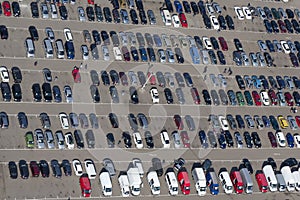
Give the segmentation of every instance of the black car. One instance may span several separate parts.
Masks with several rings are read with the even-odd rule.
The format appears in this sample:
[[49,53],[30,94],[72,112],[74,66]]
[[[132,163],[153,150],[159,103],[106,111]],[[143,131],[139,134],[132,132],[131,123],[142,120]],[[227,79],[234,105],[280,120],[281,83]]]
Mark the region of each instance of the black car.
[[191,76],[188,72],[184,72],[183,75],[184,78],[187,86],[189,87],[193,87],[193,82]]
[[62,159],[61,167],[62,167],[65,174],[65,176],[71,176],[72,174],[72,170],[70,162],[68,160],[64,159],[63,161]]
[[238,52],[239,51],[243,51],[243,48],[241,43],[239,39],[235,38],[234,41],[235,46]]
[[274,33],[279,33],[279,27],[276,21],[274,20],[273,20],[270,22]]
[[119,1],[117,0],[112,0],[110,1],[114,9],[119,9],[120,5],[119,7]]
[[109,113],[108,117],[109,117],[110,122],[112,126],[112,128],[118,128],[119,126],[119,124],[117,116],[115,113]]
[[184,58],[182,52],[180,48],[176,47],[175,50],[175,55],[178,63],[184,63]]
[[12,92],[14,101],[19,102],[22,100],[22,93],[20,84],[16,84],[18,83],[12,85]]
[[112,133],[108,133],[106,136],[107,143],[109,148],[114,148],[115,144],[115,139],[113,134]]
[[132,8],[129,12],[131,18],[132,24],[138,24],[138,17],[136,11],[133,9]]
[[39,102],[41,101],[42,97],[41,89],[39,84],[38,83],[34,83],[32,86],[32,90],[33,96],[34,101]]
[[57,160],[53,159],[52,161],[51,159],[51,166],[53,174],[53,176],[55,176],[57,178],[61,178],[62,174],[61,168],[59,162]]
[[129,88],[130,98],[132,103],[134,104],[138,104],[139,102],[138,94],[136,88],[132,86]]
[[274,159],[270,157],[267,159],[268,164],[270,164],[275,172],[277,169],[277,165]]
[[100,94],[98,89],[97,86],[93,85],[90,86],[90,91],[92,98],[93,102],[95,103],[99,103],[100,101]]
[[245,90],[245,83],[243,79],[240,75],[236,75],[236,77],[235,77],[240,90]]
[[233,20],[231,16],[227,15],[226,14],[225,19],[229,30],[234,30],[235,28]]
[[214,50],[219,50],[219,45],[217,39],[214,37],[210,37],[210,40],[212,44]]
[[125,147],[127,148],[131,148],[132,145],[131,138],[130,134],[127,132],[123,132],[122,134],[122,138],[124,141]]
[[105,20],[107,23],[111,23],[112,21],[111,11],[110,11],[109,7],[104,7],[103,10]]
[[191,9],[190,5],[188,1],[184,1],[182,2],[185,13],[191,13]]
[[112,14],[114,22],[115,23],[120,23],[121,21],[120,13],[119,13],[118,9],[114,9],[112,10]]
[[150,131],[145,131],[145,133],[144,134],[147,147],[148,148],[152,149],[153,147],[154,149],[154,144],[152,135]]
[[289,33],[293,33],[294,32],[292,22],[291,24],[290,20],[286,19],[284,21],[286,28],[288,32]]
[[144,10],[143,1],[141,0],[137,0],[135,1],[136,5],[138,11],[143,10]]
[[259,78],[261,80],[263,88],[266,90],[270,89],[269,88],[269,84],[265,76],[264,75],[260,75]]
[[68,12],[65,6],[64,5],[60,5],[62,6],[59,6],[59,10],[60,14],[62,20],[67,20],[68,18]]
[[287,88],[286,87],[285,82],[281,76],[276,76],[276,79],[278,84],[278,88],[279,90]]
[[52,89],[53,95],[53,97],[55,102],[60,103],[62,100],[61,92],[59,86],[55,85],[55,87],[54,85]]
[[133,46],[131,46],[130,49],[131,54],[133,61],[137,61],[135,62],[139,61],[139,59],[138,50]]
[[93,38],[96,45],[100,45],[101,44],[101,40],[99,32],[97,30],[93,30],[92,33]]
[[10,161],[8,164],[10,176],[12,179],[16,179],[18,176],[18,172],[16,163],[14,161]]
[[225,139],[228,147],[233,147],[234,143],[233,144],[233,139],[231,134],[228,130],[224,132]]
[[53,101],[52,100],[52,92],[50,83],[43,83],[42,88],[43,93],[44,101],[49,102]]
[[15,17],[19,17],[21,14],[20,6],[18,2],[14,1],[13,3],[12,1],[12,8],[13,14]]
[[226,141],[225,137],[223,133],[221,133],[218,138],[218,141],[221,149],[225,149],[226,147]]
[[173,98],[171,90],[169,88],[165,88],[164,91],[164,95],[165,93],[166,100],[168,104],[173,104]]
[[39,14],[38,3],[36,2],[31,2],[30,4],[32,16],[34,18],[39,18]]
[[273,90],[274,89],[278,89],[277,83],[273,76],[268,76],[268,79],[270,84]]
[[262,144],[261,146],[261,141],[259,136],[257,132],[252,132],[251,135],[253,142],[253,143],[256,148],[261,148]]
[[300,33],[300,26],[297,20],[293,19],[291,21],[293,27],[295,31],[295,33]]
[[119,78],[118,73],[114,70],[110,70],[110,72],[109,72],[112,83],[112,84],[117,85],[118,85],[120,81]]
[[242,164],[246,167],[250,174],[253,174],[253,168],[250,162],[247,158],[245,158],[242,160]]
[[294,18],[294,13],[291,9],[287,8],[286,11],[287,17],[290,19]]
[[147,24],[147,18],[146,14],[144,10],[140,10],[139,13],[139,15],[141,23],[142,24],[144,25]]
[[210,143],[211,148],[216,148],[217,146],[217,142],[214,132],[210,131],[208,131],[207,135],[209,143]]
[[107,32],[103,30],[102,32],[101,30],[101,36],[102,40],[105,45],[110,45],[110,41],[109,36]]
[[264,23],[267,33],[272,33],[273,31],[272,25],[270,21],[266,19],[265,18]]
[[89,21],[94,21],[95,19],[95,15],[94,10],[92,6],[87,6],[86,8],[86,12],[88,20]]
[[273,66],[273,59],[269,53],[268,52],[264,52],[264,56],[268,67],[269,65],[269,67],[272,66]]
[[38,32],[35,26],[30,26],[28,29],[32,40],[34,41],[38,41],[39,37]]
[[236,119],[238,126],[239,129],[244,129],[245,127],[245,123],[241,115],[236,115]]
[[280,168],[284,167],[285,166],[294,167],[292,166],[297,166],[298,165],[298,161],[294,158],[289,158],[285,160],[281,163]]
[[6,26],[4,25],[0,25],[0,31],[1,39],[6,40],[8,39],[8,30]]
[[194,38],[196,45],[199,50],[203,50],[203,43],[199,36],[194,36]]
[[9,84],[10,83],[5,82],[1,82],[1,86],[0,84],[3,100],[4,101],[6,101],[7,102],[11,100],[11,90]]
[[233,60],[237,66],[241,66],[243,62],[242,60],[241,53],[238,51],[233,51]]
[[29,171],[27,162],[24,160],[20,160],[19,163],[19,168],[20,174],[22,179],[27,179],[29,176]]
[[226,30],[227,29],[225,17],[224,19],[223,15],[219,15],[217,19],[218,19],[219,25],[221,30]]
[[202,92],[203,97],[206,104],[207,105],[211,105],[212,103],[210,95],[208,91],[209,90],[204,89]]
[[206,14],[205,6],[203,1],[201,0],[199,0],[198,4],[199,10],[202,15]]
[[173,13],[174,9],[173,11],[173,6],[171,2],[171,0],[165,0],[165,5],[167,9],[168,9],[170,13]]
[[211,62],[211,64],[216,65],[217,63],[217,59],[215,54],[213,50],[208,50],[208,52]]
[[275,52],[275,48],[273,43],[269,40],[266,40],[266,44],[270,52]]
[[119,46],[120,43],[119,38],[116,32],[114,31],[110,31],[109,33],[113,44],[115,47]]
[[98,22],[102,22],[103,20],[103,15],[101,7],[99,5],[95,4],[94,7],[94,8],[96,19]]
[[156,58],[154,50],[152,47],[147,47],[147,51],[149,59],[151,62],[156,62]]
[[230,127],[232,128],[230,129],[236,130],[237,129],[237,125],[235,120],[233,116],[231,114],[227,114],[229,115],[226,115],[226,118],[228,122]]
[[134,114],[130,113],[129,115],[128,113],[128,119],[131,129],[135,131],[139,128],[138,127],[136,116],[135,118]]
[[217,90],[212,89],[214,90],[211,90],[211,97],[213,104],[217,106],[220,105],[219,97],[216,91]]
[[74,136],[77,147],[77,148],[82,149],[80,148],[84,148],[84,144],[82,132],[79,130],[75,130],[74,132]]
[[196,2],[189,2],[191,3],[191,7],[193,12],[193,15],[195,15],[199,14],[199,10],[197,5]]
[[50,172],[49,167],[49,166],[48,162],[44,160],[40,160],[39,164],[40,170],[42,177],[49,177]]
[[108,71],[103,71],[105,70],[101,71],[101,77],[103,85],[107,86],[110,85],[110,81],[109,76],[107,72]]
[[205,14],[202,15],[204,16],[202,16],[204,24],[206,29],[211,29],[212,27],[211,21],[209,17]]
[[244,131],[244,139],[247,146],[247,148],[252,148],[253,146],[252,139],[250,133],[246,131],[245,133]]
[[225,57],[222,51],[218,50],[220,51],[217,51],[217,55],[220,63],[222,65],[226,65],[226,62]]

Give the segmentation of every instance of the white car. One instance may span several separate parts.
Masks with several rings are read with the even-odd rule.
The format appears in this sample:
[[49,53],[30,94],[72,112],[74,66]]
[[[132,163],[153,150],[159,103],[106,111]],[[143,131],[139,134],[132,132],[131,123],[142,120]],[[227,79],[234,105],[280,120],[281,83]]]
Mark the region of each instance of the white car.
[[218,21],[216,17],[212,15],[210,17],[211,23],[213,27],[213,29],[218,30],[220,29],[220,26]]
[[81,45],[81,49],[82,57],[83,60],[88,60],[89,56],[89,51],[87,45]]
[[66,41],[73,41],[73,37],[70,29],[68,28],[66,28],[63,30]]
[[66,113],[61,113],[59,114],[59,118],[61,125],[62,129],[69,129],[69,124],[68,117]]
[[295,146],[298,148],[300,148],[300,135],[296,133],[295,135],[294,133],[294,138]]
[[222,130],[227,131],[225,130],[229,130],[229,125],[227,119],[223,116],[221,115],[220,114],[218,118],[221,125]]
[[174,143],[174,147],[177,149],[181,147],[181,142],[180,138],[181,140],[179,133],[176,131],[175,130],[172,134],[172,136]]
[[165,173],[165,179],[168,186],[169,191],[170,195],[175,196],[173,195],[178,195],[178,184],[176,176],[174,172],[170,170]]
[[84,162],[84,167],[85,165],[86,172],[88,175],[89,179],[95,179],[97,174],[96,171],[96,169],[94,163],[91,159],[86,159]]
[[162,130],[160,134],[162,143],[163,144],[163,148],[170,148],[170,140],[168,134],[166,130]]
[[267,92],[265,91],[261,91],[260,94],[260,96],[264,106],[269,106],[270,104],[270,99]]
[[285,147],[286,145],[286,140],[284,135],[283,132],[279,131],[278,130],[275,134],[277,141],[280,147]]
[[246,18],[246,19],[250,19],[251,20],[252,19],[252,15],[250,9],[247,7],[242,7],[243,12]]
[[202,37],[202,38],[204,45],[207,50],[213,49],[213,47],[211,42],[209,38],[205,36]]
[[76,176],[81,176],[83,174],[83,170],[81,162],[77,159],[75,159],[72,161],[72,165]]
[[291,51],[290,47],[286,41],[282,40],[281,39],[280,43],[285,54],[287,54],[291,53]]
[[74,149],[75,144],[74,146],[74,140],[72,135],[71,132],[69,132],[65,134],[65,142],[66,144],[68,149]]
[[64,92],[67,104],[68,103],[72,103],[73,102],[72,91],[70,86],[66,85],[64,88]]
[[3,83],[4,82],[9,82],[9,73],[6,67],[5,66],[1,66],[0,69],[0,75]]
[[143,142],[141,136],[139,132],[134,132],[133,135],[133,139],[137,149],[142,149],[143,147]]
[[109,50],[107,46],[103,45],[102,48],[103,59],[106,61],[109,61],[110,59]]
[[244,20],[245,17],[244,16],[243,10],[239,7],[234,7],[235,12],[239,20]]
[[171,19],[172,19],[173,26],[176,28],[180,27],[180,23],[179,18],[177,14],[173,14]]
[[152,100],[153,103],[159,103],[159,95],[158,91],[156,87],[152,87],[150,90],[150,93]]
[[119,47],[113,47],[113,51],[115,58],[115,60],[120,61],[122,60],[122,55],[121,51]]

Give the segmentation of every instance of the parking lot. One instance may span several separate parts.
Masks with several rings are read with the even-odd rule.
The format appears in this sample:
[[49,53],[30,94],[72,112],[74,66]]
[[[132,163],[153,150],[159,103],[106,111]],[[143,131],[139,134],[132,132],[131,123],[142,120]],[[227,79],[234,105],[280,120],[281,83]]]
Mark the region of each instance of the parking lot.
[[[165,26],[160,15],[159,9],[164,6],[163,0],[143,0],[144,8],[153,10],[157,21],[156,25],[123,24],[89,21],[82,22],[78,20],[77,6],[88,7],[87,1],[76,1],[75,5],[66,5],[69,15],[69,20],[32,18],[30,8],[31,1],[20,1],[21,17],[0,16],[1,23],[7,27],[9,35],[8,40],[0,40],[0,58],[1,66],[6,66],[10,74],[9,84],[13,85],[11,67],[18,66],[22,72],[22,102],[16,102],[12,100],[8,102],[1,101],[0,112],[6,112],[9,119],[9,129],[0,128],[0,199],[82,199],[78,175],[63,176],[59,179],[53,176],[50,167],[50,178],[35,177],[11,179],[8,168],[8,162],[24,159],[28,162],[57,159],[60,163],[63,159],[79,159],[82,163],[86,159],[93,159],[98,175],[103,167],[102,160],[109,157],[114,163],[118,175],[111,177],[113,188],[111,197],[106,197],[102,194],[98,176],[95,180],[91,180],[92,190],[91,198],[96,199],[102,198],[117,199],[122,198],[118,181],[119,171],[126,171],[133,158],[141,158],[146,173],[151,166],[151,158],[160,158],[164,171],[169,167],[172,167],[175,159],[184,158],[191,183],[191,195],[183,195],[180,190],[176,198],[169,195],[164,176],[159,177],[161,187],[159,196],[153,196],[145,175],[143,179],[143,186],[140,197],[129,197],[146,199],[163,197],[164,199],[175,198],[189,199],[198,197],[191,174],[191,169],[194,162],[202,162],[207,158],[212,161],[212,168],[218,173],[223,166],[228,170],[239,166],[243,158],[249,158],[254,170],[261,170],[263,162],[270,157],[274,158],[278,167],[283,160],[293,156],[299,161],[299,148],[282,147],[272,148],[267,133],[276,131],[271,127],[260,130],[256,127],[234,130],[230,129],[232,136],[235,131],[244,132],[257,132],[261,140],[262,148],[247,148],[245,143],[242,149],[235,146],[221,149],[218,142],[217,148],[203,148],[197,133],[201,130],[208,132],[214,128],[208,120],[210,115],[239,115],[278,116],[299,115],[291,112],[291,106],[272,106],[206,105],[202,93],[203,89],[220,91],[218,89],[241,91],[236,81],[236,75],[289,76],[299,76],[298,68],[293,67],[288,54],[277,52],[271,52],[274,65],[270,67],[236,66],[231,52],[235,50],[234,38],[238,38],[243,45],[243,49],[249,56],[250,52],[261,52],[256,40],[288,40],[295,41],[299,40],[299,34],[268,34],[262,20],[257,16],[250,20],[238,20],[233,6],[247,6],[249,1],[218,0],[217,2],[223,9],[223,15],[229,15],[234,19],[235,30],[224,30],[218,31],[205,28],[201,15],[186,14],[189,28],[177,28]],[[112,44],[108,45],[110,53],[110,61],[104,61],[102,52],[98,46],[100,58],[94,60],[90,54],[88,59],[83,61],[80,49],[82,44],[91,45],[84,41],[82,30],[88,30],[124,32],[176,35],[193,36],[224,37],[228,45],[228,51],[223,51],[226,61],[226,65],[216,64],[193,64],[188,47],[179,46],[185,60],[183,64],[165,62],[153,62],[115,61]],[[95,148],[89,148],[84,136],[84,149],[49,149],[27,148],[24,137],[25,133],[42,127],[39,115],[43,112],[47,113],[50,118],[52,134],[63,128],[59,120],[59,113],[83,113],[87,116],[94,112],[99,121],[99,128],[71,127],[67,130],[63,130],[64,134],[79,129],[84,134],[91,129],[95,136]],[[181,105],[175,94],[175,89],[180,87],[176,82],[174,87],[169,87],[173,94],[174,104],[168,104],[164,94],[165,87],[150,84],[148,79],[145,84],[134,85],[139,97],[139,104],[133,104],[130,100],[130,76],[128,86],[120,84],[115,85],[119,96],[119,103],[113,103],[108,87],[103,84],[100,75],[103,70],[107,71],[114,70],[118,72],[143,72],[147,78],[147,73],[168,72],[172,74],[188,72],[193,80],[193,85],[199,92],[200,104],[196,105],[191,94],[191,87],[182,87],[185,103]],[[55,39],[65,40],[64,27],[72,30],[75,53],[75,59],[57,59],[55,53],[53,58],[46,58],[43,43],[46,27],[51,27],[55,34]],[[211,199],[276,199],[299,199],[299,191],[289,192],[260,193],[254,174],[251,174],[254,183],[253,194],[225,194],[221,184],[219,184],[220,195],[211,195],[208,188],[204,198]],[[42,85],[45,80],[42,71],[45,67],[50,69],[53,77],[51,86],[57,85],[62,93],[62,102],[34,102],[31,87],[35,83]],[[132,148],[126,148],[122,136],[123,131],[133,132],[128,121],[128,113],[136,114],[141,113],[145,114],[148,120],[148,128],[144,129],[140,126],[139,131],[143,139],[143,149],[137,149],[132,138]],[[191,148],[175,148],[171,133],[178,130],[172,118],[176,113],[182,117],[189,115],[193,118],[196,130],[189,130],[185,121],[183,130],[188,132]],[[27,58],[24,42],[30,35],[28,29],[32,24],[37,28],[40,38],[35,43],[35,58]],[[250,1],[251,6],[300,9],[300,2],[293,0],[286,4],[271,0]],[[90,90],[91,83],[90,70],[99,72],[100,83],[98,87],[101,101],[94,104]],[[210,74],[222,74],[227,82],[227,87],[217,86],[208,78]],[[169,149],[163,148],[160,133],[163,129],[167,130],[171,145]],[[21,130],[17,117],[19,112],[27,113],[28,127]],[[62,90],[67,84],[72,88],[73,102],[67,103]],[[154,148],[148,149],[143,135],[146,130],[150,131],[153,137]],[[154,105],[149,92],[152,87],[157,87],[159,94],[160,102]],[[74,83],[72,72],[74,66],[80,68],[81,83]],[[109,113],[115,113],[118,118],[118,128],[113,128],[108,117]],[[107,133],[113,133],[115,140],[115,148],[109,148],[106,137]],[[97,1],[101,7],[113,8],[109,1]],[[282,132],[296,134],[300,128],[293,130],[289,127]],[[261,90],[253,87],[246,90],[259,92]],[[290,91],[287,87],[282,92],[300,91],[296,88]],[[154,47],[155,53],[159,48],[167,49],[165,45],[161,47]],[[228,73],[229,68],[233,73]],[[217,129],[214,133],[218,136]]]

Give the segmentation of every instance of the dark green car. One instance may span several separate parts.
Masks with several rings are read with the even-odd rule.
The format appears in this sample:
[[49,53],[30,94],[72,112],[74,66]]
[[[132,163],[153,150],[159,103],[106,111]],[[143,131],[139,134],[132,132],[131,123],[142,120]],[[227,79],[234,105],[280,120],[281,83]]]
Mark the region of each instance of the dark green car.
[[237,93],[236,91],[236,95],[238,102],[238,103],[240,106],[244,106],[245,104],[245,102],[242,92],[238,91]]
[[244,91],[244,95],[246,100],[247,105],[249,106],[253,106],[254,105],[252,97],[250,92],[248,91]]
[[25,135],[26,147],[29,148],[34,148],[34,137],[32,132],[30,131],[28,131]]

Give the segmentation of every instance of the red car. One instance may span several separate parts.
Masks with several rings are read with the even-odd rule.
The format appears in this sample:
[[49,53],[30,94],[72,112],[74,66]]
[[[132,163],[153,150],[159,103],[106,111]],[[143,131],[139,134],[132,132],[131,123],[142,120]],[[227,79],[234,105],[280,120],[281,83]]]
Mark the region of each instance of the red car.
[[156,79],[154,74],[150,72],[148,72],[147,75],[148,79],[150,77],[149,81],[151,85],[156,85]]
[[284,94],[286,102],[287,102],[288,106],[294,106],[294,101],[292,95],[291,96],[290,92],[285,92]]
[[11,11],[11,7],[9,1],[3,1],[2,6],[4,11],[4,15],[7,16],[11,16],[12,15]]
[[193,87],[192,89],[191,87],[191,94],[195,104],[200,104],[200,97],[197,89]]
[[94,5],[94,0],[87,0],[88,4]]
[[30,167],[32,174],[33,177],[38,177],[40,173],[40,170],[38,165],[36,161],[31,161],[30,163]]
[[73,78],[75,83],[80,83],[81,82],[81,78],[79,70],[79,68],[75,66],[72,71]]
[[281,20],[278,20],[278,24],[281,31],[281,33],[286,33],[287,31],[285,23]]
[[180,13],[179,16],[180,21],[182,26],[183,27],[187,28],[188,26],[187,20],[185,14],[184,13]]
[[275,148],[277,147],[277,142],[275,137],[273,133],[272,132],[268,132],[268,137],[270,141],[272,147]]
[[297,122],[298,127],[300,127],[300,116],[295,116],[296,124]]
[[178,114],[174,115],[173,119],[178,130],[183,130],[184,125],[183,124],[182,117],[181,119],[180,115],[176,115]]
[[273,106],[274,104],[276,106],[278,103],[278,99],[274,90],[270,89],[268,92],[268,94],[271,100]]
[[124,86],[128,86],[128,80],[127,75],[123,72],[119,72],[119,76],[122,84]]
[[185,148],[190,148],[190,140],[187,132],[186,131],[182,131],[180,134],[183,145]]
[[125,46],[124,45],[121,49],[123,56],[123,57],[125,61],[130,61],[130,54],[127,47]]
[[252,96],[256,105],[257,106],[261,106],[262,104],[261,99],[257,91],[252,91]]
[[218,39],[220,44],[223,51],[228,51],[228,46],[226,41],[223,37],[219,37]]

